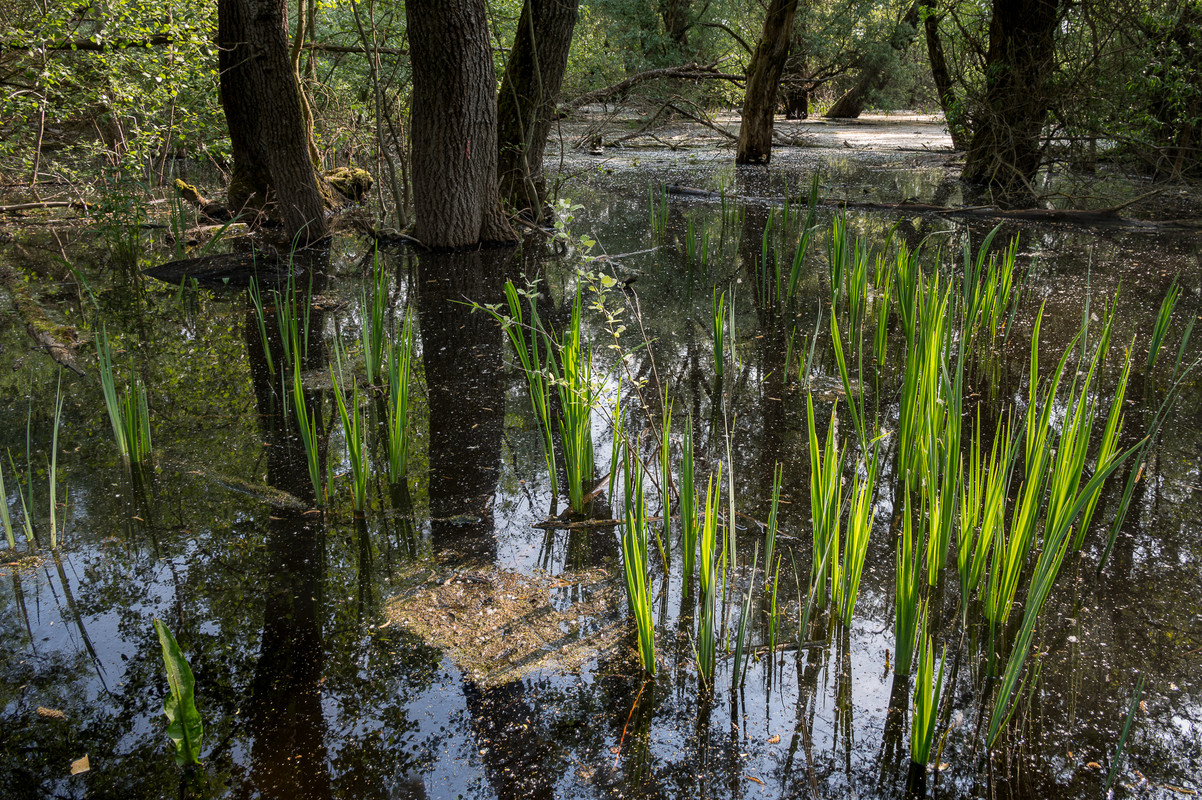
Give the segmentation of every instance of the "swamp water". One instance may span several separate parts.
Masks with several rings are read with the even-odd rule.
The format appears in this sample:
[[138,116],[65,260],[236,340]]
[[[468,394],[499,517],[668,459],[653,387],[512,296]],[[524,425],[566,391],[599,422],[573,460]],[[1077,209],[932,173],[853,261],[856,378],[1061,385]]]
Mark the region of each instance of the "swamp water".
[[[830,209],[821,209],[793,299],[782,299],[761,267],[779,256],[786,279],[803,219],[808,173],[820,170],[824,196],[932,200],[949,185],[925,152],[782,151],[771,171],[735,171],[727,151],[566,158],[564,195],[575,205],[566,243],[442,257],[380,251],[390,330],[412,309],[416,331],[407,479],[388,481],[387,389],[366,389],[360,303],[376,258],[364,242],[339,238],[313,271],[310,333],[299,392],[317,422],[320,489],[331,493],[320,511],[294,415],[293,390],[270,287],[264,286],[266,343],[245,288],[163,284],[140,274],[173,254],[148,241],[130,265],[92,233],[62,244],[32,228],[0,248],[0,257],[34,277],[42,305],[86,335],[105,326],[122,386],[131,371],[147,386],[154,450],[147,467],[130,468],[118,456],[89,346],[80,349],[83,378],[63,371],[57,464],[58,550],[49,549],[48,475],[59,370],[11,313],[0,324],[3,470],[18,543],[0,565],[0,795],[7,797],[896,797],[921,789],[909,767],[915,676],[895,677],[895,555],[905,509],[897,439],[907,342],[894,300],[883,367],[877,367],[874,262],[870,262],[863,337],[851,336],[848,298],[835,302],[856,397],[882,453],[871,502],[875,517],[851,624],[818,609],[798,639],[813,566],[807,389],[812,392],[819,445],[836,406],[844,506],[865,467],[831,338]],[[1108,480],[1080,552],[1068,551],[1037,624],[1009,719],[991,750],[985,746],[998,684],[987,677],[990,636],[977,591],[962,626],[954,534],[934,587],[918,569],[935,654],[948,653],[925,791],[935,796],[1100,797],[1131,719],[1110,788],[1120,796],[1189,797],[1202,790],[1202,473],[1202,397],[1191,372],[1148,452],[1122,530],[1103,556],[1132,462]],[[1180,341],[1202,295],[1196,236],[1006,224],[992,241],[998,252],[1017,234],[1021,298],[993,345],[977,347],[963,374],[963,461],[979,424],[987,451],[1004,413],[1013,407],[1017,438],[1027,409],[1031,335],[1042,303],[1039,370],[1045,381],[1079,329],[1088,295],[1093,345],[1121,283],[1110,355],[1093,380],[1097,420],[1087,458],[1089,477],[1128,343],[1135,341],[1120,450],[1138,444],[1171,390]],[[611,408],[620,396],[627,435],[648,462],[644,513],[650,517],[647,580],[657,675],[645,680],[627,602],[620,528],[596,522],[624,517],[622,484],[602,480],[586,517],[567,516],[562,439],[554,435],[561,498],[554,498],[526,379],[499,324],[471,302],[505,310],[504,279],[539,278],[538,318],[558,338],[567,334],[575,289],[582,287],[597,403],[589,424],[599,480],[611,470]],[[698,673],[698,580],[685,581],[679,508],[659,551],[658,435],[664,390],[672,405],[672,481],[679,487],[684,426],[691,419],[702,512],[707,479],[721,468],[717,521],[736,520],[717,600],[716,669],[709,692]],[[975,254],[993,223],[849,211],[849,231],[890,260],[905,242],[928,274],[961,272],[965,242]],[[161,706],[168,689],[153,618],[172,629],[195,676],[203,768],[184,775],[175,763]],[[345,430],[333,398],[332,378],[358,384],[370,465],[365,515],[355,514]],[[776,464],[780,463],[776,651],[763,560]],[[1000,671],[1015,645],[1043,538],[1028,553],[1009,623],[998,636]],[[1155,367],[1145,368],[1160,301],[1177,273],[1182,290]],[[793,197],[786,223],[783,205],[659,193],[666,182],[759,197]],[[1089,368],[1073,359],[1049,413],[1052,448],[1071,417],[1068,385]],[[714,291],[726,292],[722,378],[715,376]],[[23,543],[20,491],[30,485],[38,547]],[[735,643],[744,613],[749,653],[736,683]],[[1020,496],[1023,442],[1004,520]],[[586,307],[601,297],[613,319]],[[85,754],[89,771],[69,774]]]

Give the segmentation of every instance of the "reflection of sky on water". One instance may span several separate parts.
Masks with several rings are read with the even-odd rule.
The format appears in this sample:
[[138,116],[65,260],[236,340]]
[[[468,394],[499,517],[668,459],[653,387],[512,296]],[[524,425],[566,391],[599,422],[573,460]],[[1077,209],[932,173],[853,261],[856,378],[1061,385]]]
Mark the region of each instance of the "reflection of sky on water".
[[[167,619],[189,654],[206,723],[207,795],[327,797],[652,796],[794,796],[807,792],[809,759],[822,792],[896,797],[904,780],[909,729],[885,731],[893,675],[885,667],[893,643],[891,495],[877,497],[878,516],[854,623],[845,640],[783,654],[769,681],[768,658],[751,663],[733,722],[728,658],[720,663],[716,695],[708,708],[698,702],[690,637],[680,632],[681,576],[654,574],[663,674],[645,698],[626,663],[592,662],[582,676],[535,673],[505,690],[475,688],[452,663],[378,616],[388,595],[413,589],[402,578],[414,553],[489,558],[501,567],[531,572],[597,564],[620,576],[615,533],[605,528],[568,532],[535,528],[552,506],[540,442],[520,375],[495,372],[511,354],[477,316],[422,304],[464,297],[467,286],[431,287],[444,276],[430,259],[392,291],[417,303],[426,344],[424,384],[436,379],[459,404],[493,391],[487,407],[420,410],[409,507],[380,487],[365,529],[340,510],[314,532],[304,522],[222,481],[231,475],[252,486],[269,474],[291,476],[269,409],[247,387],[258,364],[240,295],[219,291],[188,305],[152,282],[138,298],[122,293],[122,278],[80,256],[107,320],[152,386],[159,471],[147,485],[132,486],[115,462],[98,393],[90,383],[70,381],[61,460],[72,508],[61,572],[51,558],[35,568],[0,568],[0,788],[6,796],[162,795],[178,788],[159,709],[164,687],[151,617]],[[1100,534],[1066,564],[1035,641],[1042,665],[1032,707],[1022,709],[1020,758],[994,766],[1003,796],[1096,797],[1130,701],[1136,670],[1147,671],[1147,713],[1136,718],[1126,779],[1198,789],[1201,609],[1198,396],[1191,386],[1164,430],[1107,569],[1094,577]],[[704,465],[725,461],[708,329],[713,285],[730,290],[743,370],[732,368],[722,390],[735,404],[734,464],[741,520],[736,590],[747,588],[756,520],[765,520],[772,463],[786,459],[781,547],[808,573],[804,396],[777,384],[782,358],[762,330],[753,279],[716,203],[689,197],[672,203],[665,246],[614,267],[637,290],[659,375],[677,398],[676,421],[693,414]],[[1053,360],[1080,323],[1086,268],[1095,303],[1122,287],[1115,343],[1143,340],[1169,279],[1182,273],[1181,317],[1197,313],[1199,243],[1190,237],[1005,225],[998,242],[1021,230],[1020,262],[1031,270],[1028,300],[993,374],[974,377],[973,391],[1025,401],[1024,369],[1036,302],[1046,299],[1043,363]],[[612,172],[568,184],[564,193],[584,206],[571,228],[592,234],[611,255],[648,249],[646,185],[663,181],[763,194],[785,185],[800,195],[813,165],[821,165],[824,186],[855,199],[958,198],[943,169],[912,153],[783,150],[766,179],[734,170],[725,151],[692,159],[640,151],[606,161]],[[34,448],[44,453],[55,374],[11,319],[0,323],[0,396],[6,419],[25,419],[27,390],[35,397]],[[972,752],[978,677],[965,659],[948,691],[964,724],[948,734],[939,791],[983,792],[982,757]],[[903,221],[896,234],[958,264],[965,237],[979,243],[991,223],[919,218]],[[348,244],[324,296],[333,299],[321,329],[354,346],[359,248]],[[815,241],[793,324],[801,341],[825,320],[825,241]],[[1177,323],[1155,378],[1134,380],[1127,427],[1133,437],[1146,427],[1176,352]],[[558,326],[573,282],[568,263],[543,259],[550,294],[540,312]],[[682,245],[689,219],[714,242],[708,267],[687,264]],[[598,475],[609,470],[610,423],[600,412],[593,419]],[[853,227],[880,242],[896,219],[851,212]],[[819,348],[813,367],[819,381],[836,386],[833,360]],[[890,428],[896,415],[896,394],[869,390]],[[24,428],[16,423],[0,434],[0,448],[23,452]],[[93,772],[69,778],[62,766],[86,752]],[[780,604],[796,611],[796,581],[784,574]],[[329,444],[336,472],[347,470],[337,431]],[[945,615],[955,614],[954,572],[944,588]],[[40,718],[37,707],[62,710],[66,721]],[[1107,517],[1121,487],[1110,488],[1100,514]],[[445,331],[432,330],[433,318],[456,321]],[[631,372],[649,377],[640,353]],[[886,371],[901,370],[896,348]],[[767,635],[757,614],[752,637]],[[901,762],[881,773],[891,751]],[[432,578],[453,567],[431,563]],[[601,350],[599,372],[613,363]]]

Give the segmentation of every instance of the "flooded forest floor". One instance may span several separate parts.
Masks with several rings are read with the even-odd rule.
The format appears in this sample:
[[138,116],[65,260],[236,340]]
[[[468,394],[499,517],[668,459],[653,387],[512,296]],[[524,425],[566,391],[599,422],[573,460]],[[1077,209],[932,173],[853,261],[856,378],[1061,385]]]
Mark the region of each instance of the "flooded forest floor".
[[[1106,211],[1106,220],[994,215],[958,181],[959,158],[938,121],[918,116],[782,123],[770,167],[735,168],[728,121],[641,131],[637,121],[599,116],[560,128],[548,152],[558,222],[516,248],[436,255],[343,233],[318,252],[282,254],[260,237],[225,231],[211,252],[253,253],[261,272],[154,279],[145,271],[203,252],[174,233],[195,223],[117,187],[84,222],[69,208],[0,219],[0,464],[7,549],[0,553],[0,795],[7,797],[484,798],[705,797],[1194,797],[1202,790],[1202,399],[1195,322],[1202,296],[1198,190],[1155,186],[1105,165],[1048,178],[1045,209]],[[162,702],[170,690],[154,619],[171,629],[194,678],[201,764],[178,765]],[[516,343],[539,361],[525,370]]]

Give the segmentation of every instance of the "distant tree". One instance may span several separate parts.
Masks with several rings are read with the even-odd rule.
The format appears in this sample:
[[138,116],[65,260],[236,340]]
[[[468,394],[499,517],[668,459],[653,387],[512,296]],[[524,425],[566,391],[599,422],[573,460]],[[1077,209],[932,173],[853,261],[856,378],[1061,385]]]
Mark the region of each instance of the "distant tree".
[[311,161],[310,131],[293,62],[289,55],[286,6],[284,0],[218,0],[218,39],[221,82],[220,89],[234,156],[233,173],[228,191],[228,203],[234,211],[249,206],[264,206],[270,197],[276,199],[288,236],[311,242],[325,235],[324,202],[316,165]]
[[509,242],[517,240],[500,207],[498,184],[498,156],[496,79],[484,0],[408,0],[406,11],[413,85],[411,121],[412,142],[411,161],[417,238],[430,249],[447,250],[474,246],[483,242]]
[[561,89],[578,11],[578,0],[525,0],[498,96],[498,164],[501,196],[515,209],[539,219],[546,195],[542,165],[545,146],[551,126],[553,109]]
[[828,118],[858,118],[870,98],[886,86],[895,75],[897,55],[907,50],[915,37],[919,16],[919,1],[915,0],[909,6],[902,17],[894,26],[885,46],[872,49],[866,52],[859,65],[859,75],[854,85],[836,100],[824,116]]
[[968,142],[964,124],[962,103],[957,97],[950,68],[945,53],[939,27],[943,15],[938,11],[938,0],[921,0],[921,15],[932,79],[935,85],[940,107],[947,123],[954,147],[958,150],[966,149]]
[[788,52],[798,0],[770,0],[764,22],[761,36],[748,67],[740,130],[737,145],[736,164],[767,164],[771,156],[771,140],[777,93]]

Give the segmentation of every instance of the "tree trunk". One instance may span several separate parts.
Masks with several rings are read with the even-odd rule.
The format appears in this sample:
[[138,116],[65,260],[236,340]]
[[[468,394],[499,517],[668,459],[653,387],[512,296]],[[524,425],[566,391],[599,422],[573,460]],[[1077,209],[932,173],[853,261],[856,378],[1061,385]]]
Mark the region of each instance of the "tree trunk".
[[895,29],[889,43],[891,50],[882,53],[874,58],[867,59],[861,67],[860,75],[856,83],[837,100],[823,116],[830,119],[845,118],[859,118],[866,103],[874,94],[886,86],[891,76],[890,69],[893,53],[902,54],[910,45],[915,37],[919,14],[919,1],[915,0]]
[[808,118],[809,91],[801,84],[786,84],[782,86],[784,113],[787,120],[804,120]]
[[661,0],[660,12],[668,37],[682,53],[688,48],[688,39],[687,35],[690,25],[688,21],[688,11],[691,0]]
[[938,29],[940,17],[936,12],[938,0],[922,0],[924,31],[932,77],[938,94],[940,106],[948,126],[954,149],[964,150],[969,142],[964,125],[962,107],[956,97]]
[[985,98],[972,117],[973,132],[962,176],[965,181],[986,186],[1001,202],[1012,203],[1033,193],[1031,183],[1039,167],[1042,155],[1042,133],[1049,106],[1047,93],[1054,62],[1055,33],[1060,18],[1061,0],[994,0],[985,70],[986,77]]
[[485,242],[511,242],[517,239],[500,209],[497,168],[497,125],[496,82],[484,0],[411,0],[405,4],[413,82],[411,131],[412,139],[411,161],[417,238],[429,249],[446,250],[469,247]]
[[227,199],[233,212],[248,207],[263,208],[271,198],[277,202],[288,236],[309,242],[326,235],[323,200],[308,147],[308,129],[305,122],[299,88],[289,56],[287,38],[287,12],[284,0],[218,0],[219,27],[218,34],[221,97],[233,148],[234,167]]
[[542,167],[546,141],[550,130],[553,110],[562,85],[578,9],[578,0],[525,0],[498,98],[498,168],[501,196],[517,210],[527,212],[537,221],[541,218],[546,195]]
[[798,0],[770,0],[761,36],[748,69],[736,158],[737,164],[768,164],[771,156],[771,139],[777,91],[787,55]]

